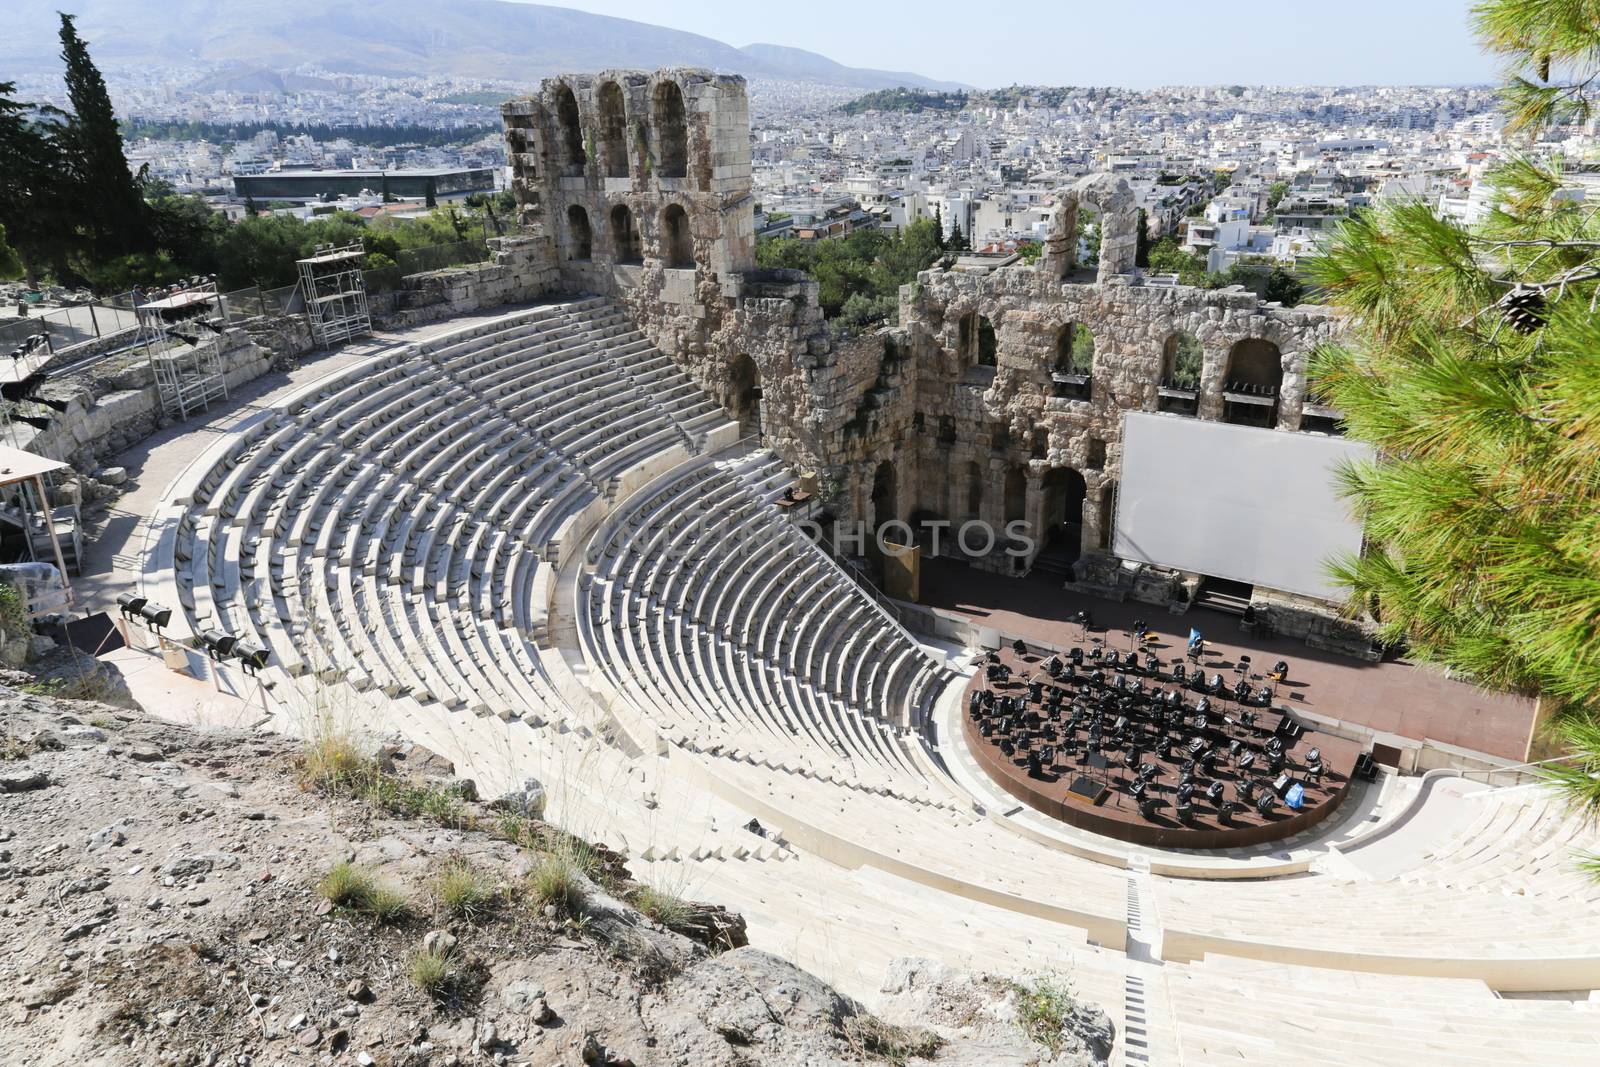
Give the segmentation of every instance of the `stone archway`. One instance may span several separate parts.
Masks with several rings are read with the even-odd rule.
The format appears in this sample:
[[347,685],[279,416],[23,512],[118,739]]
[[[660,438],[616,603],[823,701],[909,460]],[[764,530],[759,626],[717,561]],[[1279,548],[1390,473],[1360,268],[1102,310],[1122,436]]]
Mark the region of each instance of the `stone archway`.
[[633,214],[626,204],[617,204],[610,211],[609,220],[613,251],[616,262],[622,264],[639,264],[643,262],[642,247]]
[[1282,353],[1275,343],[1259,338],[1246,338],[1235,343],[1229,351],[1223,382],[1225,420],[1235,424],[1271,427],[1276,425],[1279,398],[1283,380]]
[[669,80],[659,83],[654,91],[653,110],[657,149],[656,172],[660,178],[682,178],[686,176],[688,155],[686,113],[682,92],[677,83]]
[[682,205],[670,204],[661,213],[660,238],[660,257],[668,268],[691,269],[695,267],[693,248],[688,217]]
[[560,165],[562,174],[566,176],[581,176],[587,160],[578,105],[572,89],[564,84],[557,89],[556,113],[561,151]]
[[997,362],[997,339],[994,328],[988,318],[974,311],[963,316],[958,323],[958,350],[963,366],[995,366]]
[[601,160],[604,176],[611,178],[624,178],[628,176],[629,170],[626,130],[626,112],[624,96],[621,89],[615,81],[607,81],[601,85],[597,96],[599,113]]
[[1090,175],[1055,192],[1056,207],[1050,218],[1044,252],[1037,266],[1055,280],[1071,281],[1078,270],[1078,246],[1080,234],[1080,206],[1091,206],[1099,213],[1100,239],[1096,281],[1104,282],[1117,275],[1134,271],[1138,244],[1138,203],[1126,181],[1108,174]]
[[1081,547],[1084,505],[1089,496],[1084,476],[1072,467],[1050,468],[1043,478],[1042,541],[1045,549],[1072,560],[1078,557]]

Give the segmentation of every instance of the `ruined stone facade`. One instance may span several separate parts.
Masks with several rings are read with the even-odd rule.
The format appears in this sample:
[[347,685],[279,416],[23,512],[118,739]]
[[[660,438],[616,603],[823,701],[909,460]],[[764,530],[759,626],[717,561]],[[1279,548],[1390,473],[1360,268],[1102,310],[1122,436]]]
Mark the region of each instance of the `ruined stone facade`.
[[[1163,410],[1202,419],[1248,422],[1290,433],[1332,429],[1335,414],[1307,403],[1305,365],[1309,352],[1339,328],[1326,308],[1266,305],[1244,289],[1206,290],[1148,279],[1135,265],[1137,210],[1126,184],[1108,175],[1094,175],[1059,191],[1050,234],[1038,263],[969,270],[934,267],[900,292],[899,324],[864,337],[836,338],[824,327],[813,284],[797,273],[755,270],[747,99],[743,79],[692,69],[614,72],[547,79],[536,96],[508,102],[503,111],[523,226],[548,257],[561,289],[610,295],[627,305],[643,330],[735,414],[758,422],[765,441],[818,490],[829,510],[843,520],[982,519],[997,530],[1018,519],[1039,534],[1034,552],[1018,560],[1000,546],[967,554],[977,566],[1025,571],[1045,549],[1080,555],[1079,579],[1111,584],[1119,569],[1109,552],[1123,412]],[[1183,598],[1183,575],[1144,574],[1142,587],[1119,590],[1154,600]],[[1078,232],[1081,206],[1093,206],[1101,239],[1092,257]]]

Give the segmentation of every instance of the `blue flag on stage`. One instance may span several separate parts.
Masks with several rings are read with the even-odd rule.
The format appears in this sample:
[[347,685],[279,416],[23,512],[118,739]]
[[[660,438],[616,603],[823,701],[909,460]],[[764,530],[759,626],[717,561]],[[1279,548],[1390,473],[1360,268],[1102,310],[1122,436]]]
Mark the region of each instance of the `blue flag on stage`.
[[1202,635],[1199,630],[1191,627],[1189,635],[1188,642],[1191,646],[1202,639]]

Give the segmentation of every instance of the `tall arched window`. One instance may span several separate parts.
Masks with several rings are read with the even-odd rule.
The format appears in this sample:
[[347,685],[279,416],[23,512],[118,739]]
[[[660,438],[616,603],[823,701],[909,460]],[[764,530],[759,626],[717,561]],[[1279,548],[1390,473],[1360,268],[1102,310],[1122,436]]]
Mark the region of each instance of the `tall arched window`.
[[968,366],[995,366],[997,361],[997,341],[994,329],[988,318],[972,311],[961,318],[958,324],[958,348],[964,364]]
[[620,88],[615,82],[608,81],[601,85],[598,95],[598,102],[601,143],[601,162],[605,176],[615,178],[628,176],[628,156],[626,140],[626,121],[624,97]]
[[693,268],[695,264],[688,217],[681,205],[671,204],[662,212],[660,237],[661,257],[667,266],[673,268]]
[[609,220],[614,256],[618,263],[627,264],[637,264],[643,262],[641,242],[632,212],[625,204],[617,204],[610,211]]
[[687,128],[685,108],[681,90],[675,82],[665,80],[657,86],[654,95],[654,120],[656,132],[657,154],[656,167],[658,175],[663,178],[683,178],[687,172]]
[[1180,331],[1169,336],[1163,346],[1161,375],[1158,383],[1159,401],[1158,406],[1160,411],[1192,416],[1198,413],[1198,395],[1204,360],[1203,346],[1193,334]]
[[1269,427],[1276,424],[1278,397],[1283,375],[1281,353],[1277,345],[1264,339],[1248,338],[1236,343],[1230,350],[1224,379],[1225,417],[1228,422]]
[[557,116],[562,154],[560,163],[564,176],[580,176],[587,161],[577,102],[571,88],[564,85],[557,92]]
[[1054,348],[1053,383],[1053,396],[1074,399],[1090,399],[1092,395],[1095,340],[1092,331],[1082,324],[1070,323],[1061,327],[1057,333]]

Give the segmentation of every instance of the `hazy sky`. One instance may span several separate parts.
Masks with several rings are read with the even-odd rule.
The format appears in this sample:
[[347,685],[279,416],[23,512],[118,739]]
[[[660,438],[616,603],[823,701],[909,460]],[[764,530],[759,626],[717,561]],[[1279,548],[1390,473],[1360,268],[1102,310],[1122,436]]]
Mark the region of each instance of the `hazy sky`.
[[905,71],[987,87],[1017,83],[1147,86],[1167,84],[1455,84],[1495,81],[1496,60],[1481,53],[1466,24],[1471,0],[1351,0],[1208,3],[1204,0],[1017,0],[1006,4],[975,0],[802,0],[780,4],[763,0],[556,0],[558,5],[696,32],[736,46],[759,42],[806,48],[848,65]]

